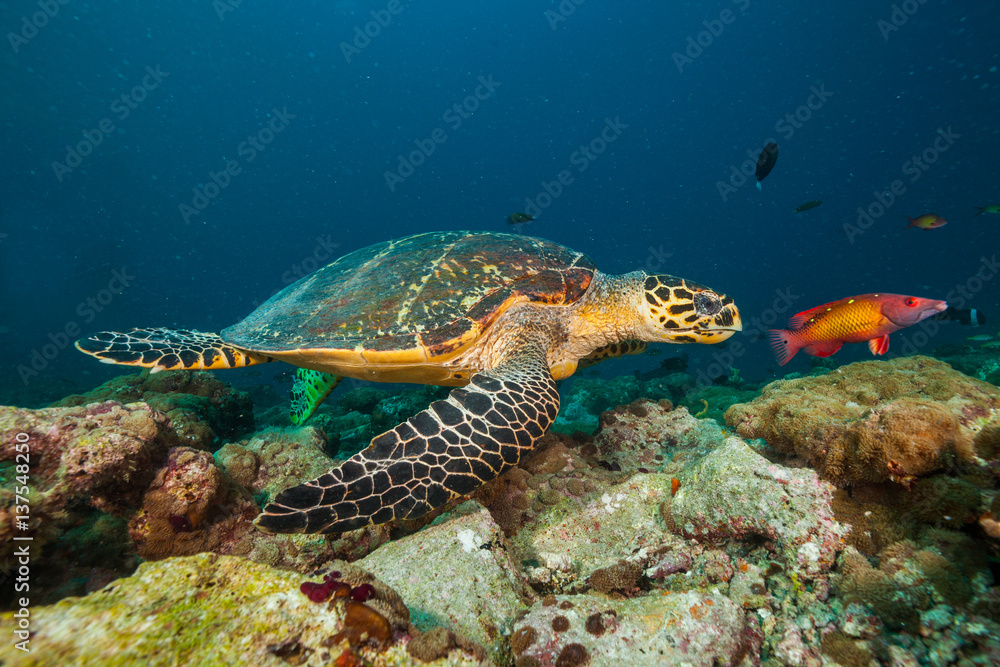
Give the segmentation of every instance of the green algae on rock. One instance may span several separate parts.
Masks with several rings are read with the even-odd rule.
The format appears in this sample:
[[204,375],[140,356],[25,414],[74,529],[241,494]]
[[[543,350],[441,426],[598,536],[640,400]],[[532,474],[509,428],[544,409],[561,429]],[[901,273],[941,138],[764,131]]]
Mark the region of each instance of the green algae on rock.
[[[0,647],[0,661],[27,667],[61,664],[140,664],[146,666],[188,665],[230,667],[235,664],[286,667],[289,650],[295,655],[294,665],[330,665],[349,650],[346,643],[328,639],[344,631],[346,614],[340,605],[317,605],[300,592],[301,576],[234,557],[201,554],[141,565],[134,576],[117,581],[102,590],[82,598],[69,598],[51,606],[32,608],[31,654],[23,655],[8,642]],[[409,656],[401,643],[375,655],[362,648],[361,654],[377,664],[415,665],[422,664]],[[11,612],[0,616],[5,624],[11,623]],[[458,660],[449,663],[475,664],[474,659]],[[356,659],[343,664],[360,664]]]

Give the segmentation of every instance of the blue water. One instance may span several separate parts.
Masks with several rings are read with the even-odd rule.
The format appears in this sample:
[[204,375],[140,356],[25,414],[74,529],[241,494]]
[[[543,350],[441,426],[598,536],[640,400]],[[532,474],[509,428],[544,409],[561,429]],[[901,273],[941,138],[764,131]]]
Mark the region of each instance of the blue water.
[[[989,334],[1000,326],[1000,280],[970,281],[1000,247],[1000,215],[974,217],[974,207],[1000,203],[1000,12],[995,2],[961,1],[893,4],[889,2],[581,2],[295,2],[147,2],[139,6],[72,0],[46,18],[34,2],[0,2],[3,120],[0,190],[0,366],[3,403],[35,404],[93,386],[119,372],[62,346],[70,332],[158,325],[217,330],[238,320],[332,246],[336,255],[392,237],[439,229],[508,230],[505,215],[526,209],[564,170],[567,183],[538,219],[520,230],[585,251],[608,273],[649,267],[695,279],[734,296],[747,321],[764,315],[779,326],[792,313],[853,294],[886,291],[949,299],[987,312]],[[721,196],[719,183],[773,138],[781,147],[777,165],[758,193],[751,181]],[[767,379],[779,372],[765,341],[745,335],[731,362],[752,379]],[[900,195],[860,236],[844,230],[894,182]],[[724,348],[688,347],[693,372],[730,363]],[[401,183],[386,180],[418,143],[435,148]],[[928,334],[921,351],[976,333],[951,322]],[[944,216],[950,224],[932,231],[904,229],[907,217],[929,212]],[[226,186],[197,213],[182,211],[213,178]],[[864,346],[849,346],[835,358],[840,364],[871,357]],[[799,215],[793,208],[812,198],[825,203]],[[934,159],[922,169],[907,162],[925,152]],[[808,369],[803,355],[781,371]],[[576,151],[596,140],[593,160]],[[636,369],[657,364],[649,357],[632,360]],[[965,298],[953,290],[960,284],[974,289]],[[352,43],[365,27],[376,36]],[[897,351],[906,331],[891,338]]]

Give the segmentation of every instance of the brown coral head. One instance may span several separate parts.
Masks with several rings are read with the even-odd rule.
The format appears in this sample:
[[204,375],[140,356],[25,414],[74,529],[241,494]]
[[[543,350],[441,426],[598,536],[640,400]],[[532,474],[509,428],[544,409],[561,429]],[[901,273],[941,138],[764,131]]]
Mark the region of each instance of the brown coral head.
[[523,626],[510,635],[510,643],[511,649],[515,656],[519,656],[523,653],[534,643],[537,638],[537,632],[532,626]]
[[601,612],[596,612],[590,615],[586,620],[585,627],[588,633],[596,637],[600,637],[606,631]]
[[571,643],[563,647],[555,663],[556,667],[580,667],[589,663],[589,656],[587,650],[583,645],[576,643]]

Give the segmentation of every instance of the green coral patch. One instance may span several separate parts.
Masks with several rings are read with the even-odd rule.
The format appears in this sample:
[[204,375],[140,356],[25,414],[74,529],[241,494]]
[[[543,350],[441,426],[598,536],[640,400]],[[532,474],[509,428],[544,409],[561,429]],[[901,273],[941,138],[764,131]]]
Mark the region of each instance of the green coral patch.
[[[304,649],[313,648],[318,654],[321,642],[342,629],[340,611],[312,603],[297,590],[303,578],[296,573],[280,571],[237,557],[202,554],[142,564],[134,576],[114,582],[100,591],[82,598],[69,598],[51,606],[31,609],[31,651],[26,655],[7,642],[0,649],[0,662],[23,665],[86,664],[114,664],[230,666],[234,664],[283,664],[268,648],[295,638]],[[8,628],[14,625],[11,612],[0,617]],[[337,646],[321,649],[335,657]]]

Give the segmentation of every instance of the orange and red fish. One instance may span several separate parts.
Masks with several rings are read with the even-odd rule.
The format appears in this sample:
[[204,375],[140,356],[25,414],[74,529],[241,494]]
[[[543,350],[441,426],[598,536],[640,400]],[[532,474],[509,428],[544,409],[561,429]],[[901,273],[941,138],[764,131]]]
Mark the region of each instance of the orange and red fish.
[[837,352],[844,343],[868,342],[869,349],[876,355],[886,354],[889,344],[889,334],[917,323],[947,309],[945,301],[902,295],[880,293],[849,297],[798,313],[789,319],[789,330],[769,330],[769,339],[779,364],[783,366],[801,350],[813,356],[827,357]]
[[908,217],[907,218],[911,222],[905,229],[912,227],[916,227],[927,230],[934,229],[944,226],[948,222],[943,218],[933,213],[929,213],[920,216],[916,219]]

